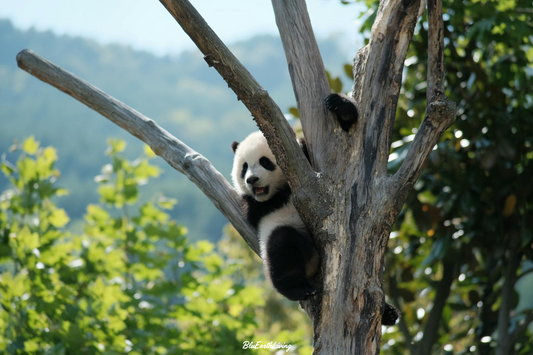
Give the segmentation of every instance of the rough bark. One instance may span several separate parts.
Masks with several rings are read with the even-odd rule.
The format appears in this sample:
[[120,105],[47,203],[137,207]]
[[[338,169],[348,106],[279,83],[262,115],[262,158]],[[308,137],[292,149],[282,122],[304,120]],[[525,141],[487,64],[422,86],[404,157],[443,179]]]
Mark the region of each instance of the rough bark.
[[[313,322],[315,354],[379,354],[381,334],[381,316],[383,307],[382,274],[384,254],[392,225],[421,170],[422,164],[442,133],[454,120],[454,105],[444,97],[443,42],[440,0],[428,0],[430,20],[429,36],[428,105],[425,118],[399,171],[393,177],[386,174],[396,108],[401,86],[403,65],[420,9],[420,0],[383,0],[378,9],[369,44],[359,51],[354,62],[354,95],[359,111],[359,121],[346,133],[322,104],[329,91],[323,66],[312,31],[304,0],[272,0],[288,63],[311,159],[311,166],[299,148],[281,111],[265,91],[224,45],[187,0],[160,0],[201,50],[207,63],[215,68],[250,111],[266,137],[293,191],[298,211],[314,236],[322,258],[321,274],[316,281],[320,289],[316,297],[301,303]],[[79,79],[24,50],[18,57],[20,67],[84,103],[146,142],[174,167],[191,178],[230,220],[253,248],[257,248],[257,241],[243,217],[236,213],[236,195],[205,159],[160,128],[152,121]],[[214,178],[218,183],[218,189],[206,188]]]

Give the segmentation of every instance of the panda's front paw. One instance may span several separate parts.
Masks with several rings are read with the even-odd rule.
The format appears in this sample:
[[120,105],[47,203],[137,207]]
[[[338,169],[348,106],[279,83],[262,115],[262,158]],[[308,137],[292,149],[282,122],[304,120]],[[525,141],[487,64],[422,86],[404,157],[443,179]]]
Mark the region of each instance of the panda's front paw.
[[304,285],[306,286],[291,288],[293,289],[286,291],[285,296],[289,299],[293,301],[301,301],[309,299],[317,293],[317,289],[311,285]]
[[358,111],[353,100],[349,97],[345,95],[339,94],[331,94],[327,96],[324,102],[327,109],[336,114],[337,117],[342,129],[348,131],[351,126],[357,121],[358,117]]

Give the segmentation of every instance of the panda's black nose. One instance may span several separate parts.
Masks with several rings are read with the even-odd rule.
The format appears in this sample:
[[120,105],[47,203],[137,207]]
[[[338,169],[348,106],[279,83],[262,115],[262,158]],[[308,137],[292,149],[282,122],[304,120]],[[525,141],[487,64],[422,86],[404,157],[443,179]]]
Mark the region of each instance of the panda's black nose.
[[253,184],[252,185],[256,183],[259,179],[259,178],[255,176],[251,176],[245,181],[249,184]]

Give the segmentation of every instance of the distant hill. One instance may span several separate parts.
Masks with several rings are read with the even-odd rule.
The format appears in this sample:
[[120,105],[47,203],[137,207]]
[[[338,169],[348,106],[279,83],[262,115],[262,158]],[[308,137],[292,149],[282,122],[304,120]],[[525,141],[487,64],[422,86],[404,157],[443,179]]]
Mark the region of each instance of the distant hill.
[[[23,31],[17,29],[7,20],[0,20],[0,129],[0,152],[5,152],[15,139],[21,140],[33,134],[42,144],[57,147],[59,156],[59,169],[63,172],[58,184],[69,189],[71,193],[59,202],[73,219],[81,217],[87,204],[97,202],[96,185],[93,178],[107,161],[103,153],[108,137],[120,137],[128,142],[127,155],[133,158],[142,152],[141,142],[73,99],[17,68],[15,57],[20,50],[27,48],[70,71],[153,119],[175,136],[205,156],[228,178],[231,168],[232,154],[229,147],[232,141],[241,139],[256,128],[248,112],[214,69],[208,67],[199,51],[186,52],[177,57],[160,57],[119,45],[101,45],[93,41],[77,37],[57,36],[51,32]],[[173,216],[188,227],[192,237],[218,239],[226,220],[192,183],[161,161],[165,174],[147,187],[144,196],[148,197],[159,191],[180,201]],[[295,103],[280,39],[272,36],[260,36],[247,41],[234,44],[229,47],[285,111]],[[348,57],[332,39],[321,46],[326,66],[339,74]],[[6,181],[0,176],[0,190],[6,187]]]

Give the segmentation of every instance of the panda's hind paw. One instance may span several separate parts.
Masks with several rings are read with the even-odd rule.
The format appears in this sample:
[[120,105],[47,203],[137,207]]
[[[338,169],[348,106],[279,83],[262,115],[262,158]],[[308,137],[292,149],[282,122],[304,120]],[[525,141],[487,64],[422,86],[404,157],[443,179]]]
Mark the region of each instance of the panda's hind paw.
[[309,299],[317,293],[317,289],[311,285],[304,285],[306,286],[292,288],[292,289],[284,293],[285,296],[289,299],[293,301],[300,301]]
[[385,303],[384,312],[382,316],[382,325],[387,326],[391,326],[395,325],[397,320],[398,320],[401,315],[401,312],[395,307],[387,303]]
[[358,117],[358,111],[352,98],[345,95],[339,94],[334,93],[327,96],[324,102],[327,109],[336,114],[337,117],[342,129],[348,131],[351,126],[357,121]]

